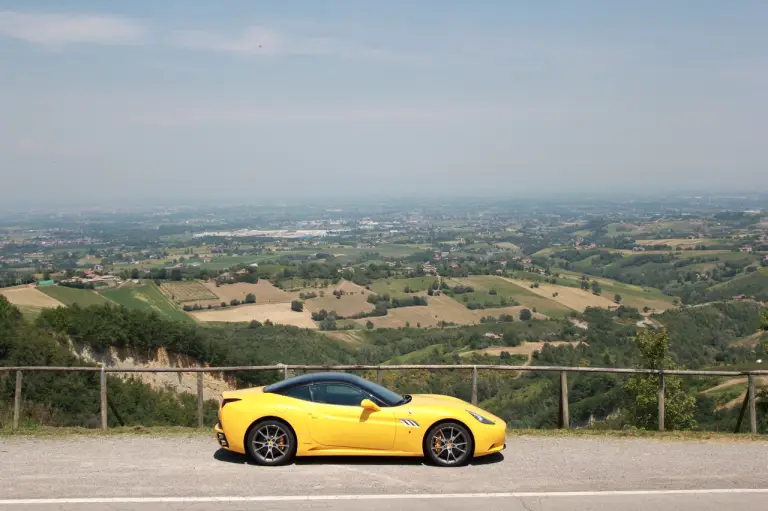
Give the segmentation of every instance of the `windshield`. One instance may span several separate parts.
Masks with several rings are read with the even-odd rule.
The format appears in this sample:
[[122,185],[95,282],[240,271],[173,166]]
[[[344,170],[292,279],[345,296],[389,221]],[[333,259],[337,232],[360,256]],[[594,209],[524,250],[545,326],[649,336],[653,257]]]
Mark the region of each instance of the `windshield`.
[[371,394],[377,397],[388,406],[395,406],[406,403],[409,399],[380,385],[361,378],[357,383],[362,388]]

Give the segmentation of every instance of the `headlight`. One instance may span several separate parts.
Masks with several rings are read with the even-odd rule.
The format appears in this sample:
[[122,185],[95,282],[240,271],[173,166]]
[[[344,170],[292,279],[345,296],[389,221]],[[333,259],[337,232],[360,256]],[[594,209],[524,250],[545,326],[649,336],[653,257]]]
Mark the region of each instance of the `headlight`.
[[473,416],[476,420],[483,424],[491,425],[495,424],[494,422],[470,410],[466,410],[469,414]]

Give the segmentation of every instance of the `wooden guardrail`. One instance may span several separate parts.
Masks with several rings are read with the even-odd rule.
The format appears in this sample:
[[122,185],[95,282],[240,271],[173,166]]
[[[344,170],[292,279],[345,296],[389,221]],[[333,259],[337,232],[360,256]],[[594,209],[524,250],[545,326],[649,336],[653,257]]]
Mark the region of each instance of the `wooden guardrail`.
[[664,432],[665,376],[742,377],[746,376],[748,380],[748,390],[741,408],[735,432],[739,432],[747,409],[749,409],[750,432],[757,434],[756,391],[756,376],[768,375],[768,370],[748,371],[666,370],[623,368],[549,366],[475,365],[291,365],[279,364],[262,366],[136,368],[98,367],[52,367],[44,366],[0,367],[0,373],[16,372],[12,429],[17,429],[20,418],[23,372],[100,372],[100,410],[101,428],[107,430],[107,410],[109,406],[118,417],[107,396],[107,373],[197,373],[197,411],[198,427],[203,428],[203,374],[250,371],[282,371],[283,378],[288,378],[291,371],[376,371],[377,382],[381,382],[382,371],[422,370],[457,370],[472,371],[471,403],[477,406],[478,371],[503,371],[554,372],[560,374],[560,397],[558,423],[560,428],[570,428],[567,374],[574,373],[641,374],[659,374],[658,405],[658,430]]

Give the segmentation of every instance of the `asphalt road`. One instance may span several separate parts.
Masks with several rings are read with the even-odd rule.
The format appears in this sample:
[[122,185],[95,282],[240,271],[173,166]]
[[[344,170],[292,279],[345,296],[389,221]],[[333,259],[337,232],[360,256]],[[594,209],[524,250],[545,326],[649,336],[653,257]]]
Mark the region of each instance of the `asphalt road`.
[[463,468],[432,467],[414,459],[306,459],[289,466],[265,469],[251,464],[247,458],[219,450],[212,437],[74,436],[62,440],[21,437],[0,440],[0,509],[87,511],[102,509],[156,511],[176,510],[249,510],[366,509],[376,511],[393,508],[457,510],[461,509],[551,511],[582,509],[626,511],[638,509],[701,511],[731,509],[763,511],[768,508],[768,442],[721,442],[561,437],[511,437],[503,455],[478,460]]

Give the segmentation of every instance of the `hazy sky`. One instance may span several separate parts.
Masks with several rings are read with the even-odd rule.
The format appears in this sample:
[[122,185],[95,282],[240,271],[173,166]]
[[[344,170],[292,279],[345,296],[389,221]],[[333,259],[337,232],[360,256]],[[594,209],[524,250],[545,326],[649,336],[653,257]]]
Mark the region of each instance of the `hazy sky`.
[[3,200],[28,198],[216,198],[401,193],[435,195],[471,192],[513,195],[530,191],[668,190],[677,188],[768,189],[768,0],[520,1],[328,1],[50,0],[0,0],[0,185]]

